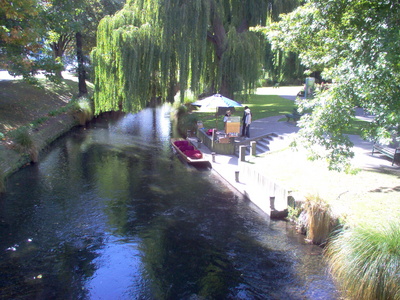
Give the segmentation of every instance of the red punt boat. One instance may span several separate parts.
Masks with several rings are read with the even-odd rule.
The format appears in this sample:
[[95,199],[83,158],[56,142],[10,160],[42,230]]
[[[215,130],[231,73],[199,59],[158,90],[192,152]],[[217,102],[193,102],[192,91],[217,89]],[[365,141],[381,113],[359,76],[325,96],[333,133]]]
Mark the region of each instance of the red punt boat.
[[186,162],[190,164],[209,163],[209,160],[205,158],[204,157],[203,153],[199,150],[188,140],[181,138],[171,138],[171,144],[176,153]]

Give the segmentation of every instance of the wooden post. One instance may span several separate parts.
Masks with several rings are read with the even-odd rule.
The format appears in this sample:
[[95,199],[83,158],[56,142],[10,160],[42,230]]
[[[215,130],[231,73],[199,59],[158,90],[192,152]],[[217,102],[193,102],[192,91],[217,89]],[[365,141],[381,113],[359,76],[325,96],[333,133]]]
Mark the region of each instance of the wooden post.
[[270,208],[271,210],[275,210],[275,197],[273,196],[274,197],[270,197]]
[[238,147],[240,148],[239,149],[240,161],[245,161],[246,147],[247,146],[242,145]]
[[250,142],[251,148],[251,154],[252,156],[256,156],[256,141],[252,141]]

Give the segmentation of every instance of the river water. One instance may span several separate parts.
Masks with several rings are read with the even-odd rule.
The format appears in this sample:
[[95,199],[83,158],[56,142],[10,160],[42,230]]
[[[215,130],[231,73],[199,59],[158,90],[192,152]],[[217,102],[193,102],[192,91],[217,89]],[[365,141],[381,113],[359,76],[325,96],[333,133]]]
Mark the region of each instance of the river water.
[[39,163],[25,167],[10,177],[7,182],[7,193],[0,198],[0,298],[6,299],[338,299],[335,288],[325,269],[320,247],[304,244],[303,237],[297,234],[289,223],[282,221],[272,221],[256,207],[228,187],[209,169],[196,169],[181,162],[172,151],[168,141],[172,133],[168,105],[155,109],[147,109],[135,115],[103,115],[86,126],[72,131],[54,143],[40,158]]

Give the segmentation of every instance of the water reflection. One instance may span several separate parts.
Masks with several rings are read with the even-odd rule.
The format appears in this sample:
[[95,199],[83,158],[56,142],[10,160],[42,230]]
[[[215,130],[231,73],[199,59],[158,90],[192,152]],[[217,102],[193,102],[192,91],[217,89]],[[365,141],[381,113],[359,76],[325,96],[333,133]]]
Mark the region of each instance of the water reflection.
[[258,210],[222,184],[212,171],[200,171],[189,167],[175,157],[169,145],[170,127],[168,106],[156,110],[148,109],[137,115],[106,114],[85,128],[75,130],[56,142],[42,158],[39,164],[27,167],[12,176],[8,182],[8,193],[0,200],[0,254],[0,294],[3,298],[24,299],[283,299],[336,299],[336,293],[331,281],[326,277],[321,260],[321,248],[301,244],[301,240],[285,222],[272,222]]

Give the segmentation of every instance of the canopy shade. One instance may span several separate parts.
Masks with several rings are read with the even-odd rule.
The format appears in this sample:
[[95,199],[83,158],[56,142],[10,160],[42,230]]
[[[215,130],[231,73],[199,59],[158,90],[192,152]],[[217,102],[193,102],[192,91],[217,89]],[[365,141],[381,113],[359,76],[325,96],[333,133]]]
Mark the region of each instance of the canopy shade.
[[200,106],[203,108],[216,108],[216,115],[215,113],[216,121],[216,128],[218,128],[218,108],[221,107],[240,107],[243,105],[233,100],[223,96],[220,94],[215,94],[213,95],[205,98],[192,103],[192,105],[196,106]]
[[204,107],[202,108],[209,108],[228,107],[239,107],[243,106],[239,103],[233,100],[223,96],[220,94],[215,94],[213,95],[205,98],[192,103],[192,105]]

